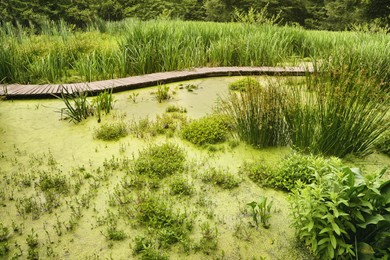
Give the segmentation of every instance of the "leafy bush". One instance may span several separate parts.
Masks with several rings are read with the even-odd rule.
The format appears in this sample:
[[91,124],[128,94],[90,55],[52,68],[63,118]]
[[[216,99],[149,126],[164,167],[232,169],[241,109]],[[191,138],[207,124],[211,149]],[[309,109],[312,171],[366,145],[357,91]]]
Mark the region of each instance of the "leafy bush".
[[315,178],[316,174],[321,174],[329,169],[329,167],[337,166],[341,166],[341,162],[339,159],[335,158],[326,159],[320,156],[310,155],[305,155],[294,152],[282,160],[277,167],[271,167],[263,162],[249,163],[244,164],[241,171],[247,174],[250,179],[256,183],[265,186],[290,191],[294,188],[297,182],[300,182],[306,184],[312,183]]
[[225,141],[229,132],[229,123],[226,117],[219,115],[212,115],[195,120],[182,128],[182,137],[192,143],[198,145],[213,144]]
[[290,198],[293,225],[296,229],[297,236],[306,243],[314,254],[324,259],[342,258],[347,259],[357,258],[362,259],[369,259],[385,257],[390,255],[390,180],[383,182],[381,178],[385,172],[385,169],[378,175],[371,175],[363,176],[358,169],[329,167],[327,171],[322,174],[317,174],[314,182],[306,186],[302,184],[294,191]]
[[220,169],[212,167],[213,168],[208,169],[201,177],[202,181],[206,183],[211,183],[211,184],[219,186],[224,189],[232,189],[238,187],[240,183],[240,180],[234,175],[230,173],[227,173],[224,169]]
[[139,157],[134,161],[134,173],[145,175],[151,177],[160,177],[160,178],[180,172],[184,170],[185,155],[184,150],[176,145],[167,143],[160,145],[154,145],[150,146],[139,153]]
[[123,137],[127,136],[128,132],[126,124],[122,122],[116,122],[114,123],[101,125],[100,128],[95,131],[95,137],[98,139],[104,140],[106,141],[117,140]]
[[175,178],[170,184],[171,195],[179,195],[190,196],[194,193],[194,189],[188,181],[188,180],[185,179],[181,177],[182,178]]
[[246,77],[241,79],[240,79],[229,84],[229,89],[233,91],[247,91],[245,90],[249,87],[261,87],[260,83],[259,82],[256,78],[252,77]]

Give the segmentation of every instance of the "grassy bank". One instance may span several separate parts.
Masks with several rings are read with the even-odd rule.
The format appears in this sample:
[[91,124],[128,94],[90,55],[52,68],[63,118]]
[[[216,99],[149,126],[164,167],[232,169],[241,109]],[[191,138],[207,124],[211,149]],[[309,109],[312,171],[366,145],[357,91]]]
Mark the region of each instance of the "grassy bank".
[[120,22],[107,22],[92,26],[85,32],[75,31],[64,23],[47,25],[40,35],[34,35],[27,29],[6,25],[0,28],[0,80],[5,83],[48,83],[90,81],[156,72],[178,70],[204,66],[257,66],[292,65],[307,61],[321,61],[331,67],[337,67],[343,64],[352,63],[371,71],[381,78],[389,79],[390,55],[390,36],[382,34],[366,34],[354,32],[340,32],[308,31],[301,28],[284,26],[254,25],[235,23],[219,23],[172,21],[150,21],[127,20]]

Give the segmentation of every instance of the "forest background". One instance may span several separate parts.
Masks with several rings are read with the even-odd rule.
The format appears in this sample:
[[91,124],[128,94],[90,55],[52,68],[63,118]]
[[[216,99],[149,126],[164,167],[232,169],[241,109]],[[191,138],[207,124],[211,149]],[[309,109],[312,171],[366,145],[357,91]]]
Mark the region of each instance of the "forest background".
[[29,26],[39,31],[40,25],[45,21],[52,20],[57,21],[62,20],[79,28],[84,28],[92,23],[103,20],[117,21],[130,17],[134,17],[144,20],[157,19],[171,19],[204,21],[225,22],[236,21],[239,13],[257,12],[266,11],[267,16],[277,18],[279,24],[298,25],[307,29],[324,30],[349,30],[355,25],[373,24],[383,27],[388,27],[390,23],[390,0],[109,0],[105,1],[93,0],[0,0],[0,24],[11,23],[15,25]]

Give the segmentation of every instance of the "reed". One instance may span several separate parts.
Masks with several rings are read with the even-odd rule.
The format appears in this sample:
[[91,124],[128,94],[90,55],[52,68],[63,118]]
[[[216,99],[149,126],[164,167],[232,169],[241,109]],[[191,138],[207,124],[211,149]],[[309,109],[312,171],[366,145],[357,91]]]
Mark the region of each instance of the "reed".
[[265,147],[286,145],[288,141],[286,137],[287,126],[285,123],[283,116],[283,104],[279,101],[281,97],[282,93],[277,87],[271,85],[267,86],[252,85],[250,81],[246,81],[248,84],[244,87],[245,91],[237,92],[231,92],[228,98],[221,101],[221,110],[232,120],[234,128],[240,139],[251,145],[258,147]]
[[222,23],[179,21],[165,21],[161,20],[145,21],[132,19],[119,22],[102,22],[90,26],[87,32],[77,31],[62,21],[57,23],[47,22],[40,33],[30,28],[15,27],[8,24],[0,25],[0,77],[6,83],[58,83],[99,80],[164,71],[180,70],[206,66],[259,66],[292,65],[306,61],[330,61],[329,66],[339,66],[339,53],[344,53],[346,58],[357,61],[374,75],[381,77],[386,73],[388,82],[390,55],[390,35],[377,33],[308,31],[298,27],[276,26],[265,24]]

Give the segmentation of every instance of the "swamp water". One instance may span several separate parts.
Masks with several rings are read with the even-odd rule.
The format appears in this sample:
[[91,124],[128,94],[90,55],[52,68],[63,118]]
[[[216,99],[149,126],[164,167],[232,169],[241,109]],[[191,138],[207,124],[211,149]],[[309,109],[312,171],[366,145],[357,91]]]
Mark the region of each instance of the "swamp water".
[[[116,200],[117,192],[124,189],[121,185],[129,174],[129,167],[140,151],[156,143],[173,143],[186,150],[186,170],[182,173],[161,179],[158,183],[148,184],[146,193],[158,200],[164,201],[173,212],[187,215],[192,222],[192,229],[182,240],[172,245],[160,246],[157,252],[174,259],[311,259],[310,255],[295,240],[294,231],[289,225],[287,193],[262,188],[256,185],[245,176],[238,174],[239,167],[246,161],[263,160],[269,163],[276,163],[292,151],[288,148],[257,150],[241,143],[236,148],[225,143],[209,149],[197,147],[176,137],[164,136],[137,138],[131,134],[117,141],[102,141],[94,138],[94,132],[100,126],[96,117],[91,117],[77,125],[60,119],[61,113],[55,113],[65,106],[61,100],[32,100],[28,101],[1,101],[0,107],[0,223],[8,229],[7,242],[9,251],[6,258],[33,258],[38,255],[41,259],[140,259],[142,254],[134,255],[139,237],[155,239],[162,234],[137,220],[132,206],[122,205]],[[119,120],[128,123],[147,117],[153,121],[157,115],[161,115],[170,104],[187,108],[188,118],[198,118],[211,113],[217,99],[228,95],[228,84],[238,77],[203,79],[170,84],[170,93],[175,92],[170,100],[158,103],[153,92],[157,91],[156,87],[113,94],[115,98],[114,110],[108,115],[102,117],[102,124]],[[258,200],[261,195],[273,201],[269,229],[254,226],[247,203]],[[199,176],[211,168],[220,169],[238,176],[240,183],[238,187],[226,190],[215,185],[202,182]],[[179,176],[188,181],[195,190],[191,196],[171,196],[169,185]],[[375,155],[358,162],[361,166],[376,169],[390,163],[387,156]],[[142,197],[134,186],[129,186],[127,191],[134,203]],[[187,90],[188,83],[197,87],[192,91]],[[52,190],[43,190],[49,183]]]

